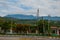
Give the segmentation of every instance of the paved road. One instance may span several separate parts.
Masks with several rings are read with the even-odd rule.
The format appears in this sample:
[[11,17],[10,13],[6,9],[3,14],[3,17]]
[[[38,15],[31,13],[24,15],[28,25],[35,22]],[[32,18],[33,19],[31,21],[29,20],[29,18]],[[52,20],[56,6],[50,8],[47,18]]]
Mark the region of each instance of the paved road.
[[47,37],[35,36],[8,36],[4,35],[6,36],[0,36],[0,40],[60,40],[60,38],[54,38],[56,37],[51,38],[53,37]]

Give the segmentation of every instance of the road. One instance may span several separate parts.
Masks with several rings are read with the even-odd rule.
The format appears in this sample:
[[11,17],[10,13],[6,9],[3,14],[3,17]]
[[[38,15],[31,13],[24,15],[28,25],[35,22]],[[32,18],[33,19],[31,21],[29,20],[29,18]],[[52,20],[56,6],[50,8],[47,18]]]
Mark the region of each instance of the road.
[[6,36],[0,36],[0,40],[60,40],[60,38],[58,38],[52,37],[54,38],[50,37],[46,37],[36,36],[13,36],[7,35],[9,36],[4,35]]

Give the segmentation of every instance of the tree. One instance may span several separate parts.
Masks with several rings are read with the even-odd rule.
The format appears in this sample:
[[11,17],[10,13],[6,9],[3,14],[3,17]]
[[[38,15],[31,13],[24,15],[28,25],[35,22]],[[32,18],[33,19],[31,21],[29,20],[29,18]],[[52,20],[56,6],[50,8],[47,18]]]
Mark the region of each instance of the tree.
[[[38,23],[38,27],[39,33],[41,33],[45,34],[47,31],[47,33],[50,32],[50,22],[49,24],[47,20],[39,20]],[[48,25],[49,25],[49,26],[48,27]]]
[[2,24],[2,28],[4,31],[5,34],[7,31],[10,27],[9,22],[5,22]]

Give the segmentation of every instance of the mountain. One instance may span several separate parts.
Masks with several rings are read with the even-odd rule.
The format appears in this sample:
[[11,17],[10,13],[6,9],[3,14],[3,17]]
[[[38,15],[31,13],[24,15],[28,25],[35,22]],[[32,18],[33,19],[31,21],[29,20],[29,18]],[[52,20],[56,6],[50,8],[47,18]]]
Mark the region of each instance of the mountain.
[[43,16],[43,19],[47,20],[51,20],[60,21],[60,17],[54,16],[55,17],[47,16]]
[[[4,17],[10,17],[18,19],[36,19],[36,16],[30,15],[18,14],[10,14],[12,15],[7,15]],[[60,20],[60,17],[53,16],[55,17],[47,16],[43,16],[38,18],[41,19],[43,17],[44,20]]]
[[18,14],[10,14],[12,15],[8,15],[4,17],[10,17],[20,19],[36,19],[36,17],[32,15],[28,15]]

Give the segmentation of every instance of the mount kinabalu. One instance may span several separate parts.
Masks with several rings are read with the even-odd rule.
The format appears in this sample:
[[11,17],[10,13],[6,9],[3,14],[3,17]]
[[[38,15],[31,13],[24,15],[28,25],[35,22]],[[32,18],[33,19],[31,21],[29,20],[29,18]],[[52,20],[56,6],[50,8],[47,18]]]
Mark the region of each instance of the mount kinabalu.
[[[31,15],[27,15],[19,14],[10,14],[12,15],[7,15],[4,17],[10,17],[20,19],[36,19],[36,16]],[[51,17],[48,16],[43,16],[43,19],[48,20],[48,19],[53,20],[60,20],[60,17],[55,17],[57,16],[53,17],[49,16]],[[40,20],[42,17],[39,17]]]

